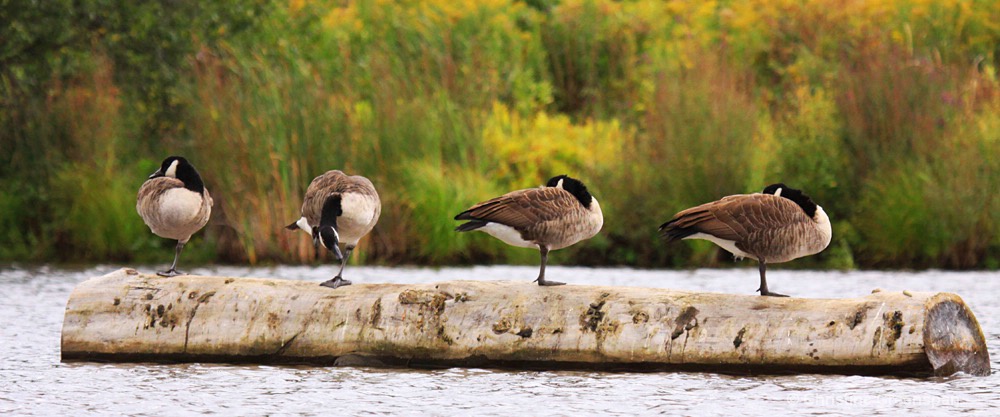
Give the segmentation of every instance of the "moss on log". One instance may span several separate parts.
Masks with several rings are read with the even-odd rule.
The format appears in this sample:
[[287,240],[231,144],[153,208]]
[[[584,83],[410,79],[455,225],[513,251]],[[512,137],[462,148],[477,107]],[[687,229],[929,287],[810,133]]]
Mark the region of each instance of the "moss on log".
[[62,333],[63,360],[244,362],[355,365],[468,366],[546,369],[656,370],[708,370],[737,373],[821,372],[859,374],[989,374],[990,366],[984,336],[972,312],[958,296],[949,293],[881,292],[854,299],[779,298],[625,287],[581,286],[540,287],[525,281],[453,281],[430,284],[357,284],[332,290],[304,281],[204,276],[158,277],[124,269],[80,283],[69,298]]

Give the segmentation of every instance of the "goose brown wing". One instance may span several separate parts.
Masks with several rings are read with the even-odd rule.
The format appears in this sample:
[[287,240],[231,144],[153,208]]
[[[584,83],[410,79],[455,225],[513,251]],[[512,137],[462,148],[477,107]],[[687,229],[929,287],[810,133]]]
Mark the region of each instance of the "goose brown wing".
[[718,201],[708,203],[681,211],[660,227],[660,231],[669,241],[681,239],[697,233],[704,233],[723,239],[737,242],[738,246],[752,234],[771,229],[777,229],[807,218],[804,213],[793,201],[768,194],[730,195]]
[[214,200],[209,192],[207,188],[206,187],[203,191],[203,206],[205,206],[210,209],[210,208],[214,207]]
[[776,196],[769,194],[754,194],[757,202],[749,206],[752,210],[747,211],[744,223],[757,225],[756,230],[750,230],[751,233],[763,231],[770,232],[779,229],[793,227],[797,224],[810,222],[811,220],[802,208],[798,206],[795,202],[786,198]]
[[183,188],[184,184],[181,180],[169,177],[156,177],[145,181],[140,188],[137,195],[136,209],[140,216],[147,225],[161,223],[160,199],[164,194],[170,190]]
[[323,205],[327,197],[342,188],[348,177],[342,172],[338,170],[331,170],[314,178],[307,188],[303,201],[301,213],[307,220],[310,225],[318,225],[320,220]]
[[515,191],[493,199],[477,204],[456,216],[455,220],[474,220],[504,224],[518,230],[524,230],[539,223],[561,217],[569,211],[576,209],[579,203],[572,194],[560,188],[554,187],[537,188]]
[[153,204],[158,197],[163,193],[171,189],[184,187],[184,183],[176,178],[166,177],[157,177],[144,182],[140,188],[137,195],[137,205],[146,204]]

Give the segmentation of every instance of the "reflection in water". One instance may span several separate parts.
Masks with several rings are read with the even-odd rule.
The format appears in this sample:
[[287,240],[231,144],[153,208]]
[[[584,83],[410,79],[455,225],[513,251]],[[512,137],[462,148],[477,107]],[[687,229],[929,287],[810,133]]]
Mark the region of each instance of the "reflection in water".
[[[339,414],[506,415],[649,414],[774,416],[793,413],[820,415],[868,415],[891,414],[948,415],[961,412],[995,416],[1000,406],[1000,376],[917,379],[814,375],[748,377],[701,373],[655,373],[541,372],[464,369],[427,370],[185,364],[175,365],[141,364],[60,363],[59,342],[63,310],[70,291],[80,281],[118,268],[103,266],[80,271],[47,267],[0,269],[0,415],[324,415]],[[987,336],[995,370],[1000,364],[1000,297],[1000,277],[997,273],[935,271],[918,273],[868,272],[817,272],[777,270],[769,273],[775,291],[806,297],[861,297],[873,289],[957,292],[970,304]],[[550,267],[550,278],[571,283],[655,287],[751,294],[756,287],[756,269],[665,271]],[[534,279],[536,267],[493,267],[422,269],[358,267],[351,270],[356,282],[429,282],[456,279]],[[294,267],[250,268],[220,267],[192,271],[199,274],[283,277],[321,282],[336,272],[330,267]]]

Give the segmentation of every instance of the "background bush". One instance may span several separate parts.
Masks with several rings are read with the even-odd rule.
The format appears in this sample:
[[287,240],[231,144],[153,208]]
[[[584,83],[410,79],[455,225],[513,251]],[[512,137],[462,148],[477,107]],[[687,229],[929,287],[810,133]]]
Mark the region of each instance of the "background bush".
[[712,244],[688,243],[667,247],[657,240],[655,228],[678,210],[732,193],[754,192],[778,180],[804,190],[824,207],[834,221],[834,241],[826,252],[795,264],[821,267],[1000,268],[1000,98],[997,75],[1000,34],[996,1],[856,0],[652,1],[569,0],[559,1],[306,1],[246,0],[218,3],[183,0],[138,2],[104,0],[39,2],[20,0],[0,4],[0,261],[166,262],[172,243],[151,235],[134,211],[134,194],[146,176],[169,154],[185,154],[200,169],[217,203],[210,225],[187,250],[192,260],[232,262],[308,262],[314,257],[308,236],[283,230],[297,215],[303,191],[313,176],[334,168],[371,177],[383,199],[382,220],[358,253],[374,263],[536,263],[536,253],[509,248],[483,234],[456,234],[451,217],[473,203],[512,189],[536,186],[555,174],[581,177],[601,203],[607,220],[602,234],[553,258],[556,263],[656,267],[730,265]]

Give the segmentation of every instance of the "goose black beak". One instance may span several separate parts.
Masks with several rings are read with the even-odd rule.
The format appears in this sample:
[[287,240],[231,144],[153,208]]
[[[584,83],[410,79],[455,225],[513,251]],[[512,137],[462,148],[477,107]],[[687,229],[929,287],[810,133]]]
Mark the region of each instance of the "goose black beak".
[[151,179],[164,176],[162,169],[158,169],[147,178],[150,179]]
[[343,254],[340,248],[338,243],[331,248],[330,247],[330,251],[334,254],[336,260],[341,262],[344,258]]
[[339,237],[334,227],[328,226],[321,226],[315,236],[315,243],[320,244],[332,253],[333,253],[337,261],[343,261],[343,255],[339,247]]

